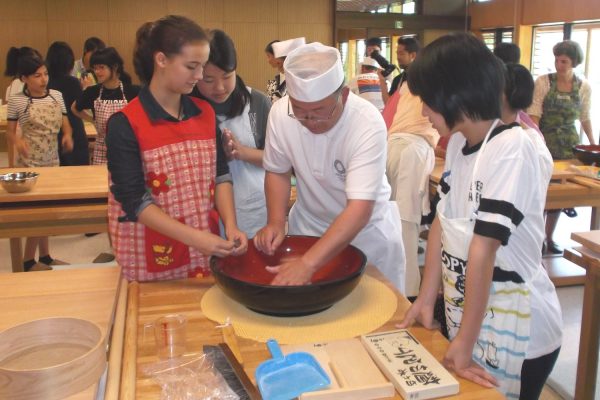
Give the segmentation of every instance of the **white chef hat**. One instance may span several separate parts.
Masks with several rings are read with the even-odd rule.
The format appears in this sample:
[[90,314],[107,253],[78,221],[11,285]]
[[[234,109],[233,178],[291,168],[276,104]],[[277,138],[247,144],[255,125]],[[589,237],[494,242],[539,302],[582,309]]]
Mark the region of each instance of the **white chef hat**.
[[360,64],[365,66],[369,66],[374,67],[380,69],[382,69],[378,62],[374,59],[370,57],[366,56]]
[[272,44],[273,49],[274,57],[278,58],[287,56],[290,52],[299,47],[305,44],[305,39],[306,38],[302,37],[276,42]]
[[289,53],[283,65],[286,78],[286,86],[289,96],[296,100],[304,102],[314,102],[319,101],[330,95],[341,86],[344,80],[344,74],[339,51],[335,48],[327,46],[317,42],[314,42],[300,47]]

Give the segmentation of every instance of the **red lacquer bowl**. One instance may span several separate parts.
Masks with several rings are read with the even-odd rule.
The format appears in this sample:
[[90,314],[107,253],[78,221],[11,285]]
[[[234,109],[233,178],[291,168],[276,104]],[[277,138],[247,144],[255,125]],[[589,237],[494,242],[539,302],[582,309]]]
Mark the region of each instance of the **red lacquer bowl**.
[[319,238],[304,236],[287,236],[274,255],[269,256],[257,250],[249,240],[247,253],[238,257],[211,258],[211,268],[217,284],[230,297],[254,311],[265,314],[283,316],[296,316],[312,314],[325,310],[350,293],[358,283],[366,266],[366,256],[354,246],[348,246],[313,275],[312,284],[299,286],[274,286],[270,284],[275,275],[266,270],[264,266],[274,266],[288,260],[302,256]]
[[589,165],[595,164],[596,166],[600,166],[600,145],[577,145],[573,147],[573,152],[576,158],[584,164]]

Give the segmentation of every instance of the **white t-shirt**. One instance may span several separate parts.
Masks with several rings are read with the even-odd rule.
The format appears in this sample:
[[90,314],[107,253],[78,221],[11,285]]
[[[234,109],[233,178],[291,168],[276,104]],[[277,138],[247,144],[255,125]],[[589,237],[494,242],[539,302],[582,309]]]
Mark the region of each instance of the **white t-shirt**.
[[8,102],[8,101],[11,96],[22,92],[24,87],[24,83],[18,78],[17,78],[12,81],[11,82],[7,88],[5,94],[5,101]]
[[348,86],[354,94],[356,94],[373,104],[379,111],[382,111],[385,105],[383,99],[379,79],[377,73],[361,73],[351,80],[348,84]]
[[[549,177],[547,171],[549,154],[532,141],[533,133],[526,133],[521,127],[517,126],[491,137],[479,161],[478,171],[474,180],[479,181],[477,191],[481,193],[481,198],[501,202],[503,209],[496,212],[478,212],[474,233],[500,240],[503,244],[498,251],[507,262],[508,268],[517,273],[528,283],[531,291],[531,325],[530,340],[526,358],[536,358],[549,353],[561,345],[562,335],[562,319],[560,306],[554,287],[541,263],[541,246],[545,235],[543,214]],[[452,136],[448,145],[445,172],[439,189],[443,191],[447,190],[448,202],[447,217],[457,218],[470,216],[473,206],[467,195],[476,158],[480,145],[467,149],[465,137],[459,133]]]
[[265,170],[277,173],[286,173],[293,167],[297,180],[297,200],[289,216],[289,233],[321,236],[346,206],[348,199],[371,200],[375,202],[370,221],[361,231],[352,243],[365,252],[369,261],[375,264],[402,291],[404,287],[404,256],[399,215],[395,203],[389,201],[391,190],[385,175],[387,131],[382,115],[364,99],[349,93],[341,118],[330,131],[320,134],[314,134],[288,115],[288,96],[273,104],[269,115],[263,163]]

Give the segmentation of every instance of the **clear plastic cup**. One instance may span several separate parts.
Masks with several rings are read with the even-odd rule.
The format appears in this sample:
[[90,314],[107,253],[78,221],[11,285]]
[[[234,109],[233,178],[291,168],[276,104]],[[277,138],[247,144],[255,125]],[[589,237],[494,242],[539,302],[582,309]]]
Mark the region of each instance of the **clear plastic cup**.
[[186,328],[187,322],[186,317],[180,314],[171,314],[160,318],[153,322],[144,325],[144,338],[146,335],[146,331],[151,328],[154,332],[156,350],[158,357],[162,359],[167,359],[182,356],[186,351]]

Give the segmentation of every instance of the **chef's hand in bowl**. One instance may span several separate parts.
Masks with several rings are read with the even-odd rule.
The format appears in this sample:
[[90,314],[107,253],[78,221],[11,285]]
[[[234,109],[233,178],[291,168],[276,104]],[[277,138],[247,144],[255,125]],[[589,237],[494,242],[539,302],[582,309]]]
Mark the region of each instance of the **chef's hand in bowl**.
[[311,283],[311,278],[315,271],[315,269],[306,264],[301,258],[297,258],[276,266],[266,266],[267,271],[277,274],[271,283],[271,285],[280,286],[289,286],[306,285]]
[[253,240],[256,248],[260,251],[268,255],[273,255],[276,250],[283,241],[285,237],[285,225],[281,226],[274,224],[268,224],[259,230]]
[[242,231],[241,231],[236,227],[232,227],[230,228],[226,228],[226,236],[230,242],[233,242],[234,246],[231,255],[236,256],[243,254],[247,251],[248,245],[248,240],[246,234]]
[[416,321],[426,328],[431,330],[439,328],[439,323],[433,318],[434,312],[435,300],[433,303],[427,302],[421,297],[418,297],[405,314],[404,319],[400,323],[396,325],[397,328],[404,329],[412,326]]

